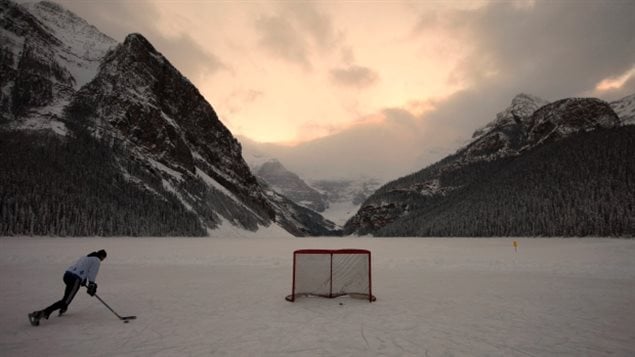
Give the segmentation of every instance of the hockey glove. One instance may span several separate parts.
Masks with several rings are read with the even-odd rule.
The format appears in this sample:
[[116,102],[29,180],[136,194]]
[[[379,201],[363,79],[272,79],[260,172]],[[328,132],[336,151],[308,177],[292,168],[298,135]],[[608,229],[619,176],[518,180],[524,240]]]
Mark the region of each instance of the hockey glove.
[[89,282],[87,288],[87,292],[90,296],[94,296],[96,294],[97,288],[97,284],[93,282]]

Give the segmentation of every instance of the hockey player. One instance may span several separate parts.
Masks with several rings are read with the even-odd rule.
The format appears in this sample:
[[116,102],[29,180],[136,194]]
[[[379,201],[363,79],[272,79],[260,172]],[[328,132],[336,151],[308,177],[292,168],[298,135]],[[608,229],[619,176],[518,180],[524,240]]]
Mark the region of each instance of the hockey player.
[[59,316],[65,313],[74,297],[81,286],[87,286],[87,293],[92,296],[95,295],[97,288],[95,281],[100,267],[100,263],[108,256],[104,249],[91,253],[78,259],[75,263],[68,268],[63,276],[63,280],[66,285],[63,298],[43,310],[35,311],[28,314],[29,321],[34,326],[38,326],[41,318],[48,319],[52,312],[59,310]]

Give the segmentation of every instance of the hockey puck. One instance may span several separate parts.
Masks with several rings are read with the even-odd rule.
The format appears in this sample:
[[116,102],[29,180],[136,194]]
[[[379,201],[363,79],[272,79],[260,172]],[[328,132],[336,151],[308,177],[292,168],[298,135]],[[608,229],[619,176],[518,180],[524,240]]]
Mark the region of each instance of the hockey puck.
[[124,323],[129,323],[129,320],[124,320]]

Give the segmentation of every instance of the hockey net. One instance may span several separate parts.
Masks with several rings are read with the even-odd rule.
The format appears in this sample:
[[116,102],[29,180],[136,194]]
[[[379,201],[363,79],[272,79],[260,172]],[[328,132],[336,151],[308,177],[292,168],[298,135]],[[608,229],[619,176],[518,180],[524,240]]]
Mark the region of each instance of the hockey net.
[[287,296],[286,300],[293,302],[297,296],[315,296],[333,298],[345,295],[355,298],[367,299],[372,302],[377,299],[372,295],[371,254],[369,250],[354,249],[326,250],[322,249],[306,249],[294,251],[294,257],[292,291],[291,295]]

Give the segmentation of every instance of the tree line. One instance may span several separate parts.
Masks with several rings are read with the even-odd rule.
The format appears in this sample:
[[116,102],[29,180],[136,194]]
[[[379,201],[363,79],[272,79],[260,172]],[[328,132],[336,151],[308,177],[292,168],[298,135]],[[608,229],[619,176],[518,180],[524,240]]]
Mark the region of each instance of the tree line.
[[635,133],[635,126],[611,129],[595,130],[538,147],[517,157],[470,165],[453,172],[442,180],[445,185],[452,181],[460,187],[444,196],[423,197],[412,195],[400,202],[402,206],[408,206],[408,213],[373,234],[377,236],[621,236],[632,237],[635,233]]
[[0,235],[95,236],[206,236],[206,231],[197,216],[182,205],[175,196],[164,191],[160,196],[143,187],[144,183],[131,181],[124,176],[111,147],[86,135],[60,137],[46,132],[10,131],[0,130]]

